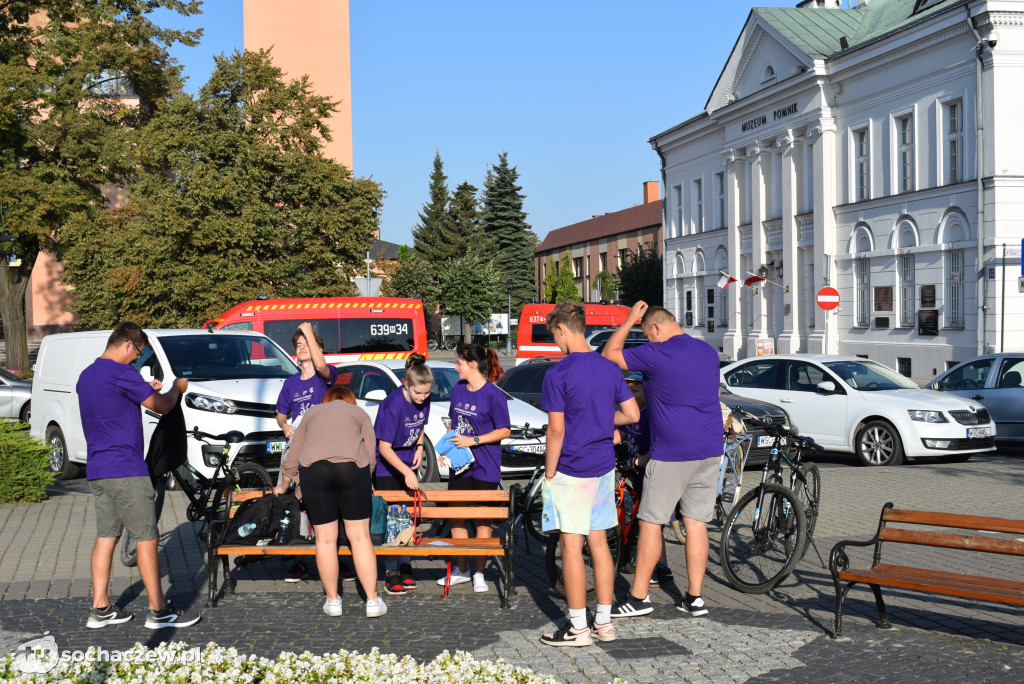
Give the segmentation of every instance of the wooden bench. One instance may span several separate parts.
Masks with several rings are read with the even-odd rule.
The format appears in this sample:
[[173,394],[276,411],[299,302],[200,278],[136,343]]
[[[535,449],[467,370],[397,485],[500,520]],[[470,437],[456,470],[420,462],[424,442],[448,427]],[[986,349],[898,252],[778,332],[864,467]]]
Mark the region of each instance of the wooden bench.
[[[423,538],[417,545],[389,546],[374,546],[377,556],[409,556],[419,558],[440,558],[486,556],[503,557],[504,578],[498,590],[502,608],[509,608],[509,596],[514,594],[514,526],[508,522],[515,519],[515,494],[507,490],[477,491],[454,491],[426,488],[423,492],[426,503],[422,508],[421,521],[485,519],[506,522],[504,532],[499,536],[482,539]],[[228,591],[234,594],[235,584],[230,572],[229,556],[284,556],[315,555],[315,545],[307,542],[284,545],[259,546],[243,545],[209,545],[208,552],[209,587],[207,606],[216,606],[217,593],[218,556],[221,562]],[[404,491],[375,491],[375,495],[383,497],[388,504],[406,504],[412,514],[413,497]],[[351,556],[351,551],[346,544],[337,549],[340,556]]]
[[[830,557],[830,568],[836,592],[836,605],[832,636],[841,637],[843,601],[851,587],[858,583],[868,584],[873,591],[880,618],[879,628],[890,628],[880,587],[885,586],[1024,606],[1024,582],[970,575],[933,569],[920,568],[882,563],[882,543],[895,543],[972,551],[1011,556],[1024,556],[1024,540],[977,536],[955,532],[942,532],[890,526],[894,524],[923,526],[1024,535],[1024,521],[942,513],[894,509],[891,501],[883,507],[877,533],[873,539],[865,541],[843,541],[833,547]],[[875,545],[871,569],[851,569],[845,547]]]

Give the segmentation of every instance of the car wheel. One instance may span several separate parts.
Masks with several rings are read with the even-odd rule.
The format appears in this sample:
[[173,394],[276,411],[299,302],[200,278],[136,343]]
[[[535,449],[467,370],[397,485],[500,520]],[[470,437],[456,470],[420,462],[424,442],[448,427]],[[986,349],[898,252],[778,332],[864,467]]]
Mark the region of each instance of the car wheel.
[[900,438],[896,430],[890,423],[880,420],[875,420],[865,424],[857,433],[856,442],[856,452],[862,464],[866,466],[894,466],[903,463],[904,457]]
[[48,465],[50,471],[55,473],[57,480],[73,479],[78,476],[79,467],[70,461],[65,438],[61,429],[56,425],[50,425],[46,433],[46,442],[51,448]]
[[25,423],[29,423],[31,416],[31,401],[27,401],[21,409],[19,413],[19,418],[20,422]]
[[423,456],[421,464],[416,474],[420,483],[434,483],[440,481],[439,471],[436,454],[429,439],[424,436],[424,441]]

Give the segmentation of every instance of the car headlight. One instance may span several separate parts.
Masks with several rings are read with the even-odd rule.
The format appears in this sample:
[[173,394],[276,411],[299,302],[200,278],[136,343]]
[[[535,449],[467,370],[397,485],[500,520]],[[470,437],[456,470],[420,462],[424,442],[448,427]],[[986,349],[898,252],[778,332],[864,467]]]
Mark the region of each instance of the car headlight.
[[913,421],[931,423],[948,423],[947,419],[941,411],[913,410],[908,410],[909,417]]
[[237,412],[238,408],[231,400],[199,394],[190,393],[185,396],[185,403],[188,407],[199,410],[227,414],[233,414]]

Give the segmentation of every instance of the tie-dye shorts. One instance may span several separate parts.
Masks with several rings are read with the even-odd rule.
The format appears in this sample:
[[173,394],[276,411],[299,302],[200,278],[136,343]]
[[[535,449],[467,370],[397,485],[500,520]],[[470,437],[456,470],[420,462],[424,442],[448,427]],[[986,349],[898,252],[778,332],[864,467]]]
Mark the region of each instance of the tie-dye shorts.
[[617,524],[617,512],[615,502],[615,473],[614,469],[600,477],[583,478],[571,476],[560,472],[550,481],[545,480],[542,489],[543,512],[542,525],[544,531],[560,531],[566,533],[586,535],[595,530],[604,530],[612,528]]

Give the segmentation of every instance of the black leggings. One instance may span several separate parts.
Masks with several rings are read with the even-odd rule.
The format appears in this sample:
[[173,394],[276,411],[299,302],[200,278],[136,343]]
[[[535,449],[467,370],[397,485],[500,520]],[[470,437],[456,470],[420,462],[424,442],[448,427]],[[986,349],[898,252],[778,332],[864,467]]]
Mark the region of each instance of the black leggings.
[[322,525],[343,520],[361,520],[371,518],[371,506],[372,492],[369,466],[360,467],[351,461],[338,463],[322,460],[302,468],[300,480],[303,499],[310,521],[314,525]]

